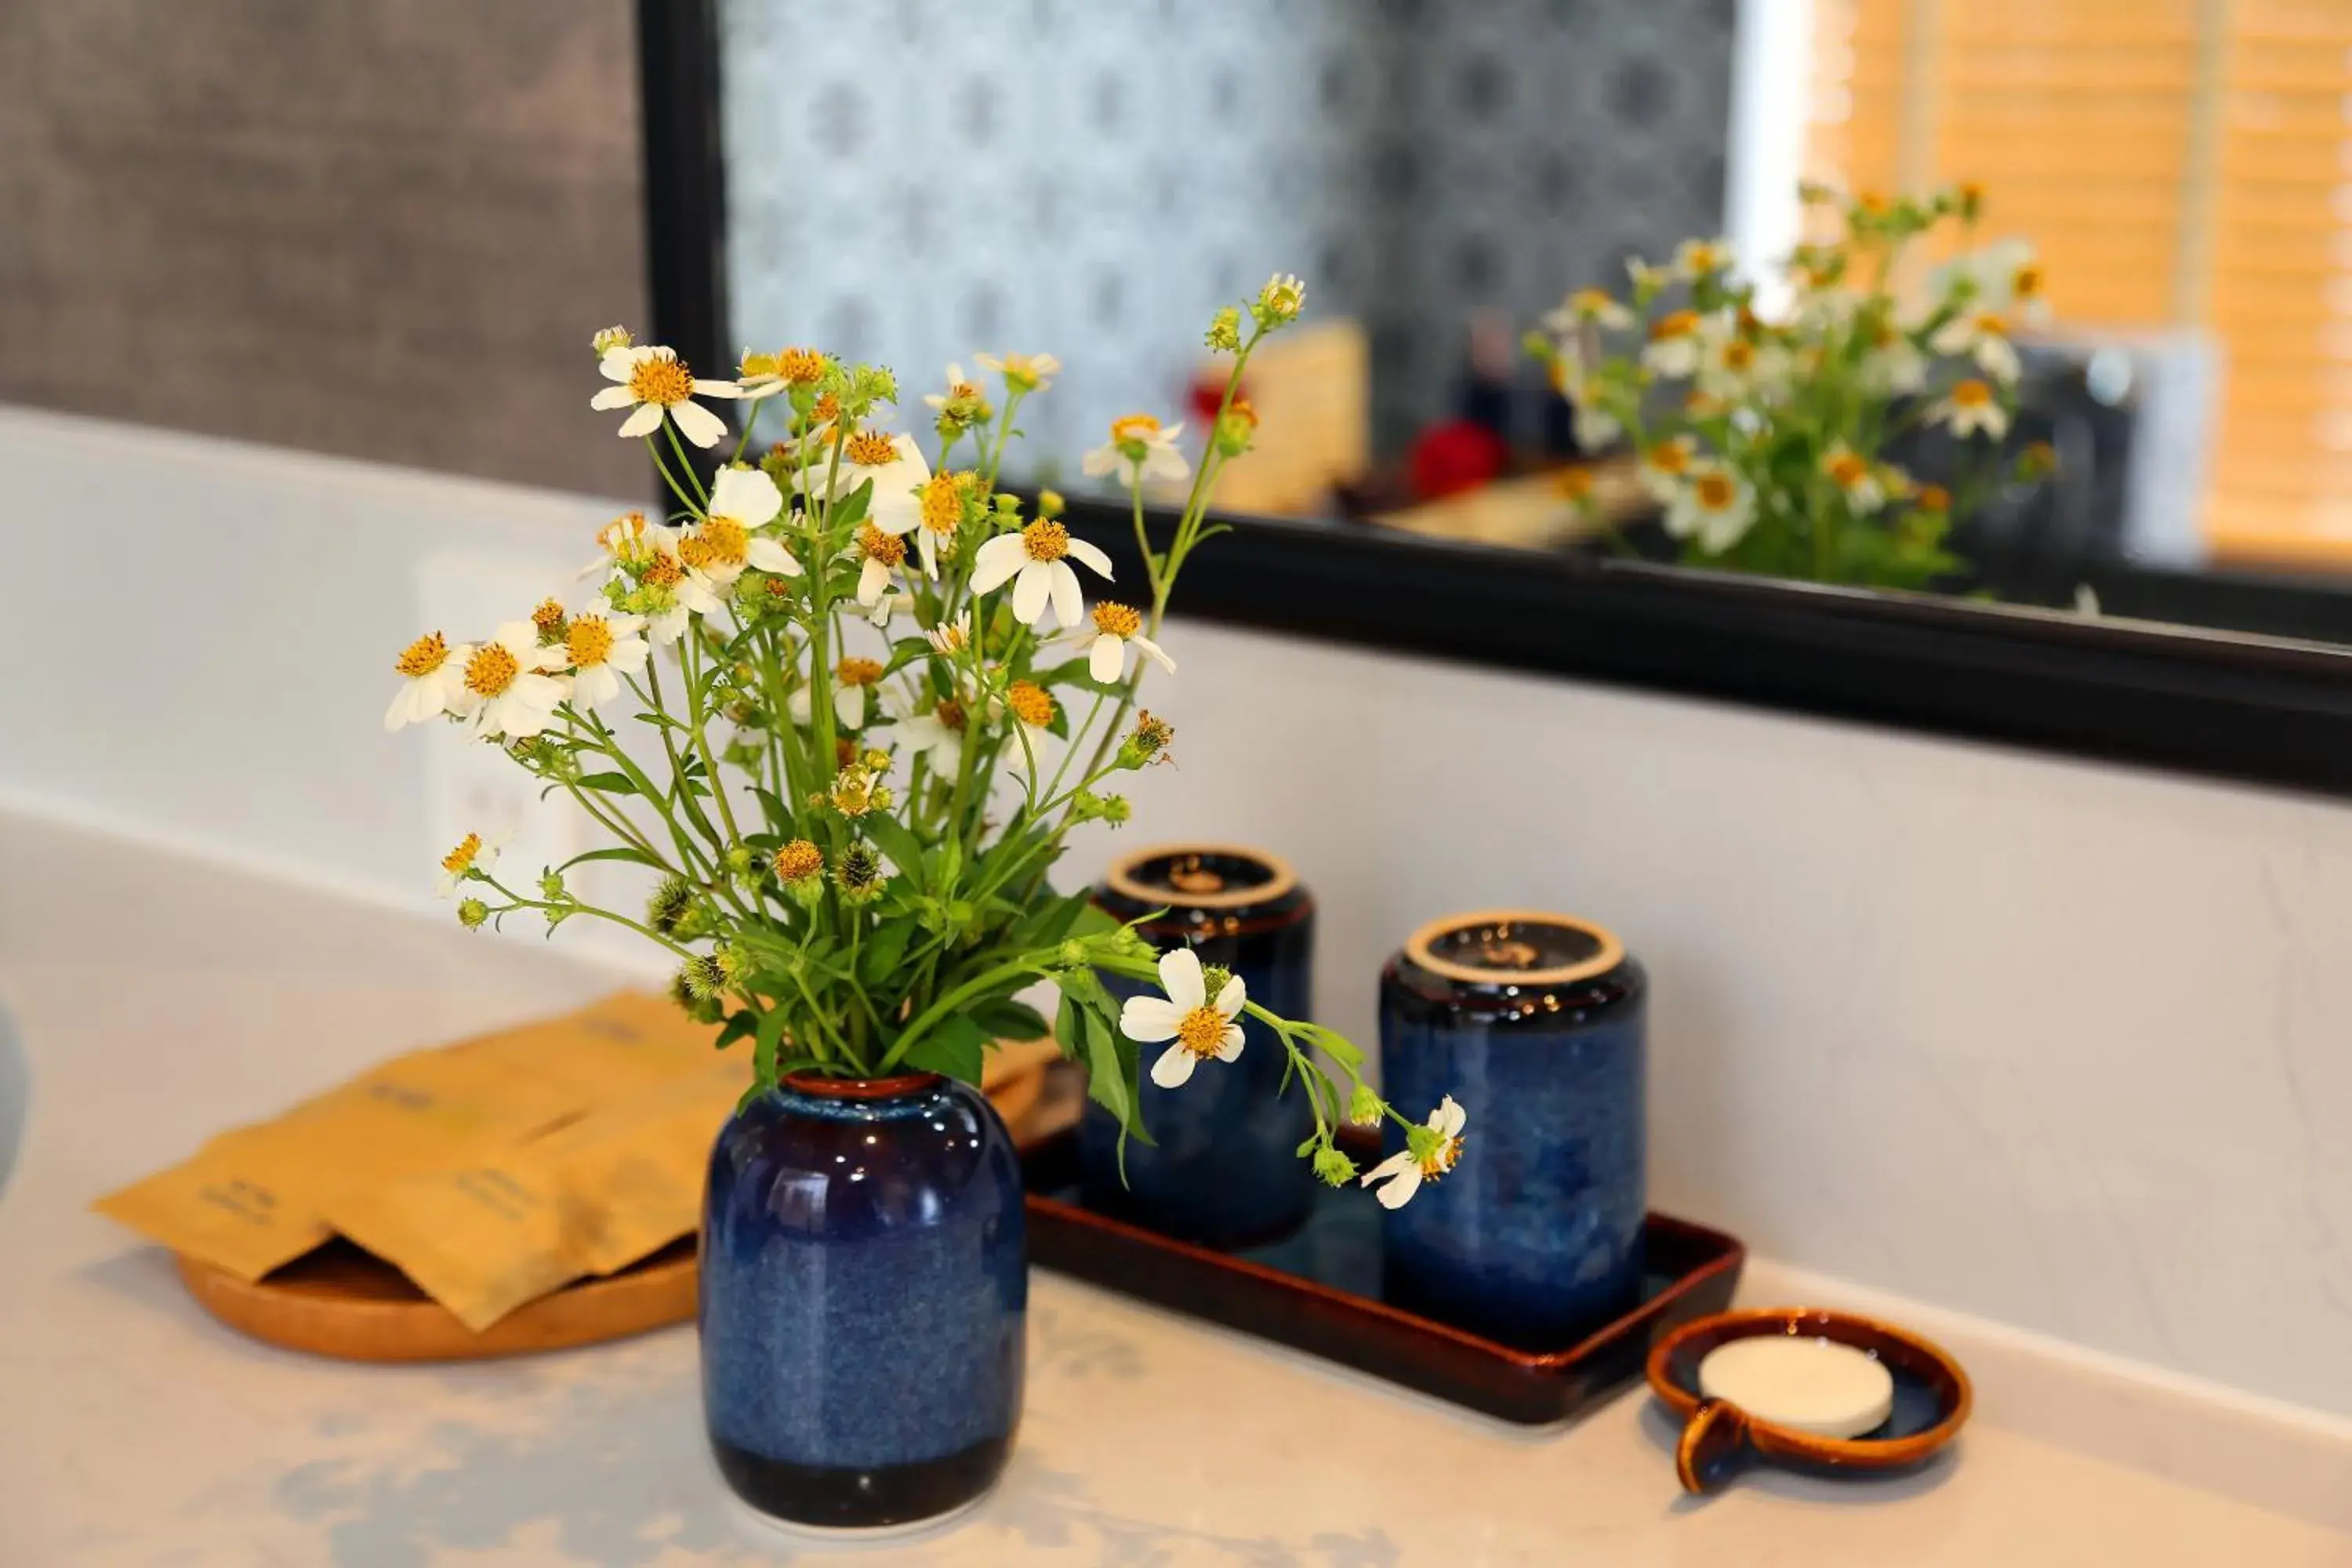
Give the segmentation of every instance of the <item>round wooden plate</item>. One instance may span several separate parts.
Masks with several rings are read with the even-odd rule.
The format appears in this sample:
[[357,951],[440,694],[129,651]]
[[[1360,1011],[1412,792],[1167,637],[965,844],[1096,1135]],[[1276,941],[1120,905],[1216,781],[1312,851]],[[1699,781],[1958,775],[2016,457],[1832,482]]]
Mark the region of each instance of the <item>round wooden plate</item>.
[[[221,1322],[270,1344],[350,1360],[387,1363],[481,1359],[555,1350],[624,1337],[688,1320],[696,1310],[698,1276],[695,1238],[687,1236],[612,1276],[583,1279],[514,1310],[485,1331],[473,1331],[425,1294],[395,1268],[340,1238],[252,1283],[184,1255],[174,1257],[179,1277],[199,1305]],[[991,1101],[1016,1132],[1043,1093],[1052,1047],[1043,1052],[1024,1044],[999,1052],[1013,1073],[988,1086]]]

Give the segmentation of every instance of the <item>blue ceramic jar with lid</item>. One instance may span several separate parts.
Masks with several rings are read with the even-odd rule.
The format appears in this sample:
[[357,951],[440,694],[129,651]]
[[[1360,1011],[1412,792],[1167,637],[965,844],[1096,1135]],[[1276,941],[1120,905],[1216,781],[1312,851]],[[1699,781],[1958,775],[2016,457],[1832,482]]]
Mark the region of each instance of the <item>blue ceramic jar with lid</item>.
[[[1285,1085],[1286,1055],[1265,1026],[1244,1016],[1244,1053],[1233,1062],[1208,1061],[1178,1088],[1162,1089],[1144,1074],[1139,1090],[1142,1121],[1154,1143],[1129,1140],[1120,1173],[1118,1121],[1089,1100],[1080,1130],[1082,1197],[1087,1206],[1199,1245],[1231,1250],[1278,1239],[1303,1225],[1313,1206],[1317,1187],[1309,1166],[1295,1152],[1314,1125],[1303,1084]],[[1190,945],[1204,965],[1223,966],[1243,979],[1250,999],[1287,1018],[1311,1017],[1314,900],[1284,859],[1264,852],[1227,846],[1190,845],[1141,850],[1114,863],[1096,890],[1097,904],[1122,922],[1150,916],[1139,929],[1160,949]],[[1139,984],[1110,981],[1121,996],[1155,992]]]
[[[1453,1096],[1467,1117],[1454,1165],[1421,1184],[1409,1202],[1383,1215],[1384,1291],[1396,1303],[1511,1344],[1555,1349],[1633,1305],[1639,1298],[1645,1203],[1645,973],[1613,934],[1590,921],[1552,913],[1499,910],[1450,916],[1421,928],[1384,968],[1381,984],[1381,1086],[1391,1103],[1410,1114]],[[1405,1148],[1402,1129],[1389,1127],[1384,1146],[1391,1155]]]

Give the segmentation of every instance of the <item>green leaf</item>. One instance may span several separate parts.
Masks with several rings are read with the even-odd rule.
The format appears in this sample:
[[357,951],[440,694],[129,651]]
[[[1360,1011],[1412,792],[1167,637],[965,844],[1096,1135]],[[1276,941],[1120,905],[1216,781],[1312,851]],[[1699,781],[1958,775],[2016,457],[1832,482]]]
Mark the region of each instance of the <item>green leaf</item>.
[[753,1068],[755,1084],[769,1085],[777,1081],[779,1044],[785,1026],[786,1016],[783,1008],[772,1007],[758,1020],[755,1032]]
[[881,989],[900,963],[908,944],[919,930],[919,923],[911,918],[902,918],[881,924],[866,941],[860,950],[857,967],[860,979],[869,992]]
[[971,1018],[961,1015],[943,1019],[909,1049],[902,1060],[907,1069],[937,1072],[976,1085],[981,1079],[985,1051],[991,1037]]
[[895,818],[880,813],[871,813],[858,820],[857,826],[902,873],[918,873],[922,866],[923,853],[920,844],[908,828]]
[[971,1011],[973,1021],[994,1039],[1027,1041],[1042,1037],[1049,1033],[1047,1020],[1033,1008],[1013,998],[1007,997],[978,1004]]
[[636,784],[626,774],[614,770],[583,776],[572,782],[579,788],[615,794],[637,794]]
[[837,500],[827,521],[830,528],[851,526],[860,522],[866,514],[873,490],[873,480],[867,479],[847,495]]
[[759,1020],[758,1016],[748,1009],[740,1009],[730,1016],[723,1029],[719,1033],[714,1041],[714,1048],[722,1049],[736,1040],[755,1034]]
[[761,802],[770,822],[781,831],[790,831],[794,822],[794,815],[781,797],[766,786],[755,784],[751,788]]

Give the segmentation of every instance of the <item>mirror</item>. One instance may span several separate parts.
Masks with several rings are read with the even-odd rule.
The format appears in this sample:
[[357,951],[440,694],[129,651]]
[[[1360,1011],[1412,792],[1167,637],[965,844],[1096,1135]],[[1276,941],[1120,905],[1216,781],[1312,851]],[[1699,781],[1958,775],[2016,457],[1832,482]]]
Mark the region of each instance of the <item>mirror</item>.
[[1130,410],[1203,425],[1202,328],[1278,270],[1307,277],[1310,324],[1250,369],[1259,449],[1227,472],[1221,510],[1541,552],[1601,554],[2332,641],[2352,641],[2352,233],[2339,106],[2352,94],[2352,13],[1996,0],[1963,7],[1832,0],[1804,5],[1512,0],[1472,5],[1322,0],[1105,7],[1041,1],[975,13],[930,5],[831,13],[731,2],[719,11],[730,331],[737,347],[814,343],[898,371],[909,413],[980,351],[1064,352],[1071,368],[1025,415],[1010,475],[1079,492],[1078,457]]

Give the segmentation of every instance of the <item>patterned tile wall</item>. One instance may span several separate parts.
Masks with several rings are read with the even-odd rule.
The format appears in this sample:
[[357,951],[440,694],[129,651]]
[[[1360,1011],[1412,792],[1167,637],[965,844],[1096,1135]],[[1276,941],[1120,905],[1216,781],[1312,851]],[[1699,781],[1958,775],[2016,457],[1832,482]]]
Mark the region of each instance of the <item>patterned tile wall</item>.
[[1375,430],[1388,447],[1452,404],[1474,315],[1526,324],[1572,285],[1622,276],[1622,260],[1721,224],[1733,0],[1049,0],[978,6],[937,0],[888,0],[851,9],[728,0],[722,9],[733,327],[745,343],[815,342],[892,365],[915,392],[937,383],[946,361],[982,348],[1051,349],[1072,368],[1027,426],[1033,455],[1067,465],[1126,407],[1169,408],[1180,395],[1208,312],[1283,268],[1308,277],[1315,312],[1356,315],[1373,331]]

